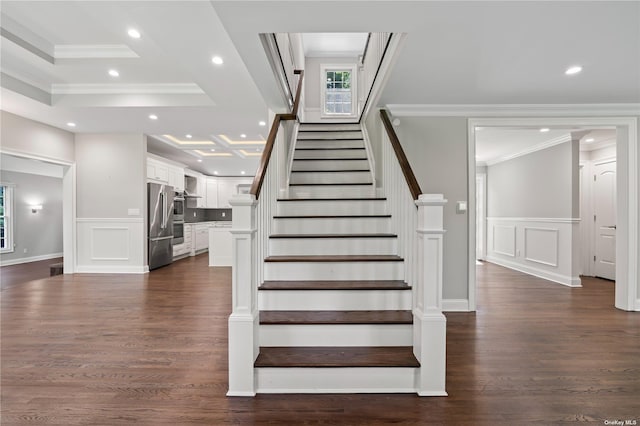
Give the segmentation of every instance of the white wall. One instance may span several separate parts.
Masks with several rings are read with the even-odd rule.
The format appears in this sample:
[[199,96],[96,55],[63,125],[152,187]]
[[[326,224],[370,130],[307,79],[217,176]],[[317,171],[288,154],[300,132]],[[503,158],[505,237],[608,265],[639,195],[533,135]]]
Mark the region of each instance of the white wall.
[[[324,120],[321,117],[321,66],[324,64],[357,64],[357,58],[333,57],[305,57],[305,85],[304,89],[305,99],[304,105],[305,121],[312,122],[320,122]],[[338,121],[343,120],[331,118],[330,121]],[[353,117],[345,120],[348,121],[354,121]],[[357,103],[357,95],[352,101]],[[356,78],[356,75],[351,78]]]
[[[2,265],[12,264],[61,257],[63,252],[62,213],[62,179],[54,177],[9,171],[3,169],[0,174],[0,182],[14,184],[13,195],[14,210],[13,215],[14,252],[1,254],[0,257]],[[43,209],[33,214],[30,205],[39,204],[43,205]]]
[[4,152],[20,154],[69,163],[73,162],[75,157],[74,146],[74,134],[70,132],[12,114],[1,110],[0,119],[0,149]]
[[144,272],[147,265],[146,242],[146,137],[141,134],[77,134],[76,140],[77,182],[77,245],[78,253],[77,272]]

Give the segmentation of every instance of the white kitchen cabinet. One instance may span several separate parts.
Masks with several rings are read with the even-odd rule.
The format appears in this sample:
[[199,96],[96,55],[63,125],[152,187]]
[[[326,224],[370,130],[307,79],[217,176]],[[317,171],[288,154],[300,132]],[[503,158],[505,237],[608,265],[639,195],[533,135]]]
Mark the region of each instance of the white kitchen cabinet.
[[208,230],[210,225],[205,223],[203,224],[195,224],[195,244],[194,251],[199,252],[208,249],[209,245],[209,234]]
[[218,208],[218,193],[219,189],[218,182],[218,178],[212,177],[206,177],[206,208]]
[[226,225],[224,226],[213,226],[209,228],[209,266],[232,266],[232,244],[231,225]]
[[207,204],[206,178],[203,174],[197,177],[196,194],[201,198],[196,198],[196,208],[205,208]]
[[174,166],[169,166],[168,173],[168,181],[169,185],[173,186],[175,191],[182,192],[185,190],[184,186],[185,178],[184,169],[180,167]]
[[156,181],[157,182],[168,183],[169,177],[169,165],[167,164],[151,158],[147,158],[147,176],[148,180]]

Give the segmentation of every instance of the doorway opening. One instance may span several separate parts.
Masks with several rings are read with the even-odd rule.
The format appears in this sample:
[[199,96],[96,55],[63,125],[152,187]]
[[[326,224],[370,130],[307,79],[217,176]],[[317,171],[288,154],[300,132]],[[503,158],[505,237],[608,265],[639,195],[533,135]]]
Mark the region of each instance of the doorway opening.
[[[603,225],[603,227],[615,227],[616,236],[607,238],[608,248],[615,247],[615,260],[613,268],[615,272],[615,307],[624,310],[637,310],[636,301],[638,274],[637,258],[638,254],[638,237],[637,233],[638,213],[637,205],[638,195],[637,120],[633,118],[555,118],[490,118],[469,120],[469,168],[469,246],[468,251],[469,267],[469,310],[476,310],[475,285],[477,248],[476,185],[476,142],[478,134],[488,127],[507,129],[518,128],[556,129],[563,128],[577,132],[598,129],[610,129],[615,131],[616,135],[614,159],[617,166],[614,178],[611,170],[604,170],[603,182],[611,188],[612,181],[616,183],[617,195],[613,199],[615,223]],[[539,240],[552,240],[558,231],[541,223],[535,226],[529,225],[522,236],[524,240],[534,241],[533,234]],[[503,248],[515,258],[517,249],[507,244],[510,240],[504,235],[514,234],[508,225],[503,224],[493,237],[499,238]],[[581,219],[578,215],[563,218],[576,231],[569,231],[572,244],[579,248],[582,236],[579,225]],[[584,274],[584,267],[580,268],[581,260],[587,256],[578,251],[572,250],[571,267],[579,269]],[[578,214],[580,210],[579,192],[575,190],[576,199],[571,202],[578,207],[572,210]],[[544,258],[545,253],[537,252],[538,257],[529,257],[542,262],[554,263]],[[487,235],[485,247],[492,244],[492,232],[487,225]],[[576,185],[580,180],[580,173],[585,174],[584,167],[576,171],[575,177]],[[488,220],[491,220],[491,201],[488,208]],[[491,177],[490,173],[487,179],[490,187]],[[486,191],[491,195],[491,188]]]

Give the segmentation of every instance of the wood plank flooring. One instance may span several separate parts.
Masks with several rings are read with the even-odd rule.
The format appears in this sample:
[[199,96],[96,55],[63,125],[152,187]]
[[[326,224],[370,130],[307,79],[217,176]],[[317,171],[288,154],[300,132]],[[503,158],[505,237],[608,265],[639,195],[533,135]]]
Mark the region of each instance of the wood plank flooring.
[[50,276],[50,265],[63,262],[63,258],[61,257],[42,261],[32,262],[25,264],[21,264],[5,266],[0,267],[0,289],[4,290],[6,288],[25,282],[48,277]]
[[48,277],[48,269],[40,280],[18,283],[3,282],[1,295],[1,425],[13,425],[367,425],[387,424],[404,425],[552,425],[581,422],[603,425],[605,420],[640,419],[640,314],[620,311],[613,308],[613,283],[585,278],[582,288],[573,289],[488,264],[478,267],[478,313],[447,313],[447,398],[421,398],[414,395],[259,395],[254,398],[227,398],[227,323],[231,302],[231,268],[208,268],[207,254],[180,261],[146,275],[106,275],[88,274]]

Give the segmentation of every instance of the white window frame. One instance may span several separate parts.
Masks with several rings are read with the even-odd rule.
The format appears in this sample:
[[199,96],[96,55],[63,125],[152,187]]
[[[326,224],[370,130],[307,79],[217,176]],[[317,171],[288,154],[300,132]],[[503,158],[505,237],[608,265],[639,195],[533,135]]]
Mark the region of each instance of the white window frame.
[[14,223],[13,218],[15,211],[13,201],[14,189],[12,184],[0,183],[0,186],[4,187],[4,216],[5,240],[6,244],[4,248],[0,248],[0,253],[9,253],[14,252],[14,237],[13,239]]
[[[345,63],[343,64],[321,64],[320,69],[320,98],[321,103],[320,108],[321,118],[348,118],[357,117],[358,100],[357,95],[357,64]],[[351,113],[329,113],[325,112],[326,77],[327,71],[349,71],[351,74]]]

